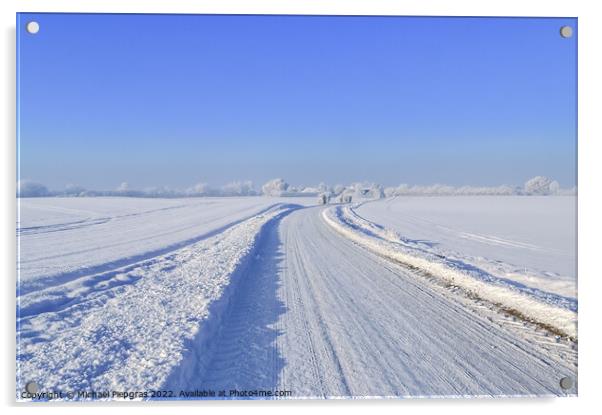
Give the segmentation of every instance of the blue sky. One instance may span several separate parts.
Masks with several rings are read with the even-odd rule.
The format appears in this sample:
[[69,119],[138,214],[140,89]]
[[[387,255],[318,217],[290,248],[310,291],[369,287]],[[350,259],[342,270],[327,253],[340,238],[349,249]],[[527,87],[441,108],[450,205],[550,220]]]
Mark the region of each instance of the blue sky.
[[[323,17],[277,16],[19,14],[18,19],[18,66],[20,177],[41,182],[57,190],[69,183],[92,189],[113,189],[126,180],[132,189],[153,186],[185,187],[201,181],[217,186],[235,180],[252,180],[259,186],[270,178],[281,177],[293,184],[344,183],[367,180],[384,184],[517,185],[538,174],[553,177],[564,187],[576,185],[576,19],[540,18]],[[574,27],[575,35],[567,40],[559,35],[559,27],[568,24]],[[35,36],[25,32],[25,23],[37,20],[41,29]]]

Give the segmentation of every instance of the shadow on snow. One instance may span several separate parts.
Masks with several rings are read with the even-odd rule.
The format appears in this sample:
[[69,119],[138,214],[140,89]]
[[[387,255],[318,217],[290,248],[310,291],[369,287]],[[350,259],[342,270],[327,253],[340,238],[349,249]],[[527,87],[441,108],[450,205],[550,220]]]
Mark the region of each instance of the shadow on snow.
[[222,390],[226,392],[225,398],[242,398],[238,396],[230,396],[230,390],[264,390],[271,391],[277,388],[280,374],[286,363],[277,347],[276,340],[283,332],[275,327],[279,318],[287,309],[277,293],[281,284],[279,274],[283,266],[283,251],[279,233],[279,222],[290,213],[303,207],[297,205],[286,205],[289,209],[267,223],[260,232],[255,248],[232,276],[232,281],[218,302],[211,306],[208,319],[203,323],[179,366],[175,368],[161,389],[173,391],[179,399],[203,399],[194,393],[211,390],[217,394],[211,398],[218,398],[217,393]]

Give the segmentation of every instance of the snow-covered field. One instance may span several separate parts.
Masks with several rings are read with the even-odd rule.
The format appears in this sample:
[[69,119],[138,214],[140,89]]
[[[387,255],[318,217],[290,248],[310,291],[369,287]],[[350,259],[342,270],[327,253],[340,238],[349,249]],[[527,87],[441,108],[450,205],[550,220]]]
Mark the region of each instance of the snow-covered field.
[[[95,399],[80,392],[108,393],[101,399],[195,398],[198,390],[291,391],[281,397],[563,395],[577,390],[561,391],[557,381],[563,376],[576,377],[576,342],[557,333],[575,337],[576,300],[572,267],[553,255],[558,251],[574,261],[574,252],[561,240],[571,198],[508,197],[477,197],[397,198],[352,205],[316,206],[314,198],[245,197],[170,199],[110,198],[50,198],[20,199],[19,246],[19,286],[17,292],[17,394],[20,399],[24,382],[37,381],[42,392],[72,392],[62,399]],[[454,284],[440,285],[433,279],[450,276]],[[172,391],[173,395],[151,396],[156,390]],[[148,394],[123,396],[118,393],[136,391]]]
[[577,247],[576,196],[557,196],[553,197],[537,196],[454,196],[448,197],[399,197],[361,205],[354,211],[360,216],[385,228],[396,232],[407,240],[428,251],[459,259],[500,277],[576,300],[576,259]]
[[136,391],[159,390],[169,374],[181,361],[186,350],[201,327],[204,335],[215,329],[203,324],[210,312],[210,305],[216,311],[228,298],[227,289],[232,283],[233,275],[252,249],[261,226],[287,209],[278,206],[232,227],[217,235],[191,244],[179,250],[117,270],[83,277],[78,280],[24,295],[20,302],[25,315],[19,321],[19,331],[21,335],[19,369],[30,379],[40,379],[42,384],[61,390],[118,390],[126,385],[128,390]]
[[[79,277],[130,264],[165,253],[218,233],[227,227],[257,214],[282,200],[277,198],[255,197],[231,197],[166,199],[117,197],[89,198],[19,198],[19,221],[16,226],[19,239],[19,259],[18,264],[19,288],[22,293],[66,282]],[[293,203],[307,204],[316,202],[313,198],[294,198]]]
[[576,289],[576,201],[574,196],[555,197],[487,196],[457,197],[400,197],[357,204],[356,206],[338,206],[325,211],[325,218],[337,229],[364,246],[392,259],[420,268],[452,284],[456,284],[477,296],[518,312],[543,324],[549,325],[568,335],[576,337],[577,294]]
[[544,288],[566,295],[575,296],[576,264],[576,196],[455,196],[445,197],[398,197],[365,204],[356,209],[357,213],[368,220],[377,223],[433,250],[447,253],[454,252],[480,265],[494,269],[500,267],[499,272],[511,278],[527,277],[527,280]]

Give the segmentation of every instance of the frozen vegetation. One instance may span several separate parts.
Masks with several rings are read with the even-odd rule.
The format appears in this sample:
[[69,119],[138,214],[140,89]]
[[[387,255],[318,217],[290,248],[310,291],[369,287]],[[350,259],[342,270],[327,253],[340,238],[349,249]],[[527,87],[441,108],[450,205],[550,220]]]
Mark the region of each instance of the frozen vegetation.
[[523,186],[512,186],[504,185],[491,187],[481,186],[461,186],[457,187],[439,184],[425,186],[404,184],[394,187],[385,187],[377,183],[367,182],[357,182],[347,185],[338,184],[333,186],[321,183],[316,186],[293,186],[280,177],[268,181],[261,186],[260,190],[256,190],[253,182],[248,180],[231,182],[219,187],[214,187],[202,181],[185,189],[174,189],[167,187],[151,187],[140,190],[132,189],[127,182],[122,182],[113,190],[88,190],[81,186],[69,184],[62,190],[50,190],[43,184],[29,180],[20,180],[17,184],[17,197],[74,196],[85,197],[116,196],[170,198],[220,196],[253,196],[262,195],[276,197],[282,196],[286,197],[303,196],[324,194],[333,199],[348,196],[359,198],[380,198],[384,197],[416,195],[420,196],[481,195],[572,195],[576,194],[576,188],[565,189],[560,187],[559,183],[541,175],[528,180]]

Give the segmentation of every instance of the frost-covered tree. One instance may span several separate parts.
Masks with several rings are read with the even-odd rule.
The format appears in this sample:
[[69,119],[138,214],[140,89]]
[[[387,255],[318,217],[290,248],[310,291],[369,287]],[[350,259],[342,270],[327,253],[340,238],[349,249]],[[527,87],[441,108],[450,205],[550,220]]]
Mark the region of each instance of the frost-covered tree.
[[410,187],[406,184],[400,184],[395,190],[395,195],[404,195],[409,193],[409,189]]
[[386,187],[384,190],[384,194],[386,198],[390,197],[395,196],[395,188],[393,187]]
[[326,193],[332,193],[332,189],[326,184],[322,182],[320,184],[319,182],[318,188],[317,186],[319,192]]
[[128,196],[143,197],[157,197],[161,198],[176,197],[181,195],[181,192],[170,188],[166,186],[162,186],[160,187],[151,187],[147,188],[142,191],[130,190],[119,192]]
[[28,180],[19,180],[17,183],[17,197],[40,197],[49,195],[49,192],[46,186],[40,183]]
[[86,194],[86,189],[81,186],[76,185],[72,184],[68,184],[65,188],[64,194],[67,196],[81,196]]
[[345,186],[341,185],[342,184],[338,184],[334,186],[333,190],[333,194],[335,195],[339,195],[345,191]]
[[551,194],[558,194],[560,191],[560,186],[558,182],[556,181],[552,181],[549,186],[550,195]]
[[455,190],[454,187],[445,185],[437,184],[429,186],[428,186],[422,190],[426,194],[441,195],[450,195],[454,194]]
[[519,190],[506,185],[503,185],[495,187],[483,187],[463,186],[455,189],[454,194],[459,195],[511,195],[520,193]]
[[544,176],[537,176],[528,180],[524,185],[524,190],[526,194],[535,195],[547,195],[552,193],[552,188],[556,193],[558,190],[558,183]]
[[495,187],[482,187],[466,186],[456,187],[438,184],[426,186],[410,186],[406,184],[402,184],[394,188],[390,187],[384,190],[385,197],[410,195],[419,196],[423,195],[430,196],[461,195],[508,195],[519,194],[521,193],[521,189],[503,185]]
[[265,183],[262,187],[262,194],[269,196],[280,196],[289,189],[289,184],[284,181],[284,180],[280,178],[276,178],[269,181]]
[[207,183],[201,182],[200,182],[185,191],[190,194],[197,195],[203,195],[209,193],[210,189],[210,187]]
[[371,187],[371,189],[370,194],[372,198],[384,198],[385,196],[384,190],[383,186],[379,184],[376,184]]
[[117,193],[118,192],[126,193],[129,189],[129,184],[126,182],[122,182],[116,189]]
[[236,181],[227,184],[223,186],[221,190],[222,194],[227,195],[237,195],[244,196],[256,194],[253,188],[253,183],[250,181]]
[[384,189],[380,184],[363,182],[364,183],[353,183],[351,186],[352,194],[353,192],[354,199],[363,198],[372,198],[372,199],[384,197]]

